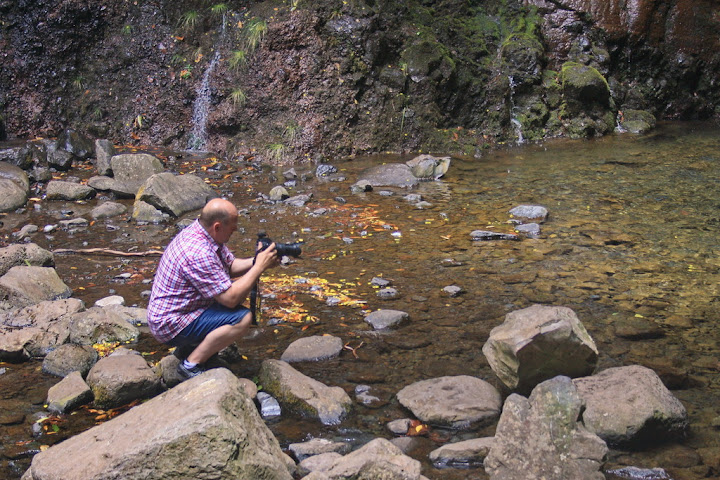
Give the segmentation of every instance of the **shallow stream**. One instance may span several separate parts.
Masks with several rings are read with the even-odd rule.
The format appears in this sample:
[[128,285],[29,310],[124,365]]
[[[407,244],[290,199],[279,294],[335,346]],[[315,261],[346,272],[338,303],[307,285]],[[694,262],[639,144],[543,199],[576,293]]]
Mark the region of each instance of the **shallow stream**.
[[[599,369],[640,363],[657,371],[689,411],[691,427],[688,437],[676,443],[642,447],[639,451],[612,450],[607,466],[664,467],[674,479],[697,479],[720,474],[720,437],[716,428],[720,411],[718,302],[720,207],[720,129],[704,124],[669,124],[646,136],[621,135],[590,141],[552,141],[540,146],[513,147],[489,153],[481,159],[454,159],[446,176],[440,181],[422,183],[410,192],[386,187],[354,196],[349,188],[361,170],[378,162],[398,162],[410,159],[392,156],[333,161],[345,180],[300,179],[290,193],[313,193],[313,200],[304,207],[270,205],[257,197],[283,181],[283,171],[209,159],[163,158],[175,171],[201,173],[241,208],[240,230],[229,243],[238,255],[249,255],[259,229],[280,242],[303,241],[303,255],[263,278],[264,291],[277,293],[264,300],[262,324],[242,346],[232,368],[238,375],[254,378],[263,359],[278,358],[291,342],[303,336],[329,334],[340,336],[347,347],[336,360],[295,365],[300,371],[326,384],[342,386],[353,398],[356,385],[365,384],[384,401],[372,407],[358,406],[347,420],[334,428],[287,416],[268,423],[283,446],[317,436],[361,443],[375,436],[392,437],[385,427],[387,421],[410,416],[394,399],[394,393],[412,382],[447,375],[475,375],[501,388],[480,351],[491,329],[510,311],[538,303],[571,307],[596,341],[600,354]],[[97,413],[84,408],[59,420],[58,427],[33,437],[34,413],[42,411],[47,389],[59,380],[41,372],[39,360],[0,366],[0,476],[19,479],[35,451],[95,424]],[[127,304],[145,307],[157,256],[127,257],[79,253],[55,255],[58,274],[88,306],[113,292],[123,296]],[[34,234],[31,240],[48,249],[98,247],[127,252],[142,252],[165,246],[177,229],[173,226],[134,225],[126,215],[92,223],[86,230]],[[472,230],[512,231],[508,210],[520,204],[540,204],[550,211],[539,238],[520,241],[472,242]],[[29,222],[41,227],[88,213],[102,198],[82,203],[31,201],[27,212],[6,215],[2,232],[10,243],[12,231]],[[418,437],[410,454],[424,462],[423,474],[432,479],[486,479],[483,469],[434,469],[427,461],[427,453],[443,442],[493,434],[492,425],[478,433],[435,431],[428,437]],[[388,333],[377,334],[363,321],[363,313],[381,308],[409,312],[410,322]],[[138,347],[153,362],[167,354],[167,349],[144,334]],[[390,281],[400,296],[383,301],[370,281],[376,277]],[[418,209],[403,198],[409,193],[419,193],[429,205]],[[458,297],[449,297],[442,289],[455,284],[464,290]],[[90,167],[66,173],[84,178],[93,174]],[[300,175],[311,167],[295,167]]]

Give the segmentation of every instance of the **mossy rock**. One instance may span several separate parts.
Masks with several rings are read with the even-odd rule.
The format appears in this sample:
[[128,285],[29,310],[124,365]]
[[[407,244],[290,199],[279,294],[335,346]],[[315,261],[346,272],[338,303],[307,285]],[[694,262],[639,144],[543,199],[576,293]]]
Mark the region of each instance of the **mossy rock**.
[[515,34],[508,37],[503,44],[501,48],[501,56],[506,66],[507,75],[511,76],[516,86],[540,83],[542,72],[541,60],[543,55],[543,47],[539,40],[531,35],[523,34]]
[[560,74],[560,83],[562,87],[562,92],[566,101],[573,100],[585,104],[593,103],[602,105],[609,106],[610,96],[610,91],[608,83],[604,76],[595,68],[575,62],[566,62],[562,67]]
[[442,67],[442,76],[448,78],[455,68],[454,62],[447,56],[445,48],[438,42],[427,40],[422,40],[411,45],[402,52],[402,60],[407,66],[407,72],[413,81],[418,82],[431,75],[434,70]]
[[622,115],[622,119],[620,123],[622,128],[631,133],[640,134],[646,133],[656,127],[656,117],[649,112],[642,110],[625,110]]

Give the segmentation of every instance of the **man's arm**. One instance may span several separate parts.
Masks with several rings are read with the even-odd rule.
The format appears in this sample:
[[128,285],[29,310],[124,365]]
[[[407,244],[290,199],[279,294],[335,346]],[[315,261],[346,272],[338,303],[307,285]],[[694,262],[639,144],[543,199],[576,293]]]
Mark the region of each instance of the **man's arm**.
[[[249,260],[250,265],[242,276],[234,281],[228,289],[213,298],[219,303],[229,308],[234,308],[241,304],[248,296],[253,287],[263,272],[269,268],[274,267],[277,263],[277,254],[274,243],[264,250],[256,255],[254,266],[251,259],[239,259],[241,263]],[[238,259],[231,265],[231,272],[233,272]]]
[[240,259],[236,257],[230,267],[230,275],[232,278],[237,277],[246,273],[252,266],[254,258],[245,258]]

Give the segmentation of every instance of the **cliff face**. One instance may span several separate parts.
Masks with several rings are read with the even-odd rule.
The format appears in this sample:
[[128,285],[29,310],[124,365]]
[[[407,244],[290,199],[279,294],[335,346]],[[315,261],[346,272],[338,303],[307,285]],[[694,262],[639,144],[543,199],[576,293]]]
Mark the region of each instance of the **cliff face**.
[[709,0],[662,1],[540,0],[442,1],[338,0],[269,2],[232,2],[213,4],[198,0],[32,0],[0,0],[0,138],[54,136],[66,126],[119,143],[164,145],[178,150],[193,146],[235,157],[255,156],[267,161],[316,160],[337,155],[383,151],[430,150],[476,154],[495,143],[556,136],[592,136],[612,132],[619,111],[648,110],[659,118],[709,118],[717,116],[718,92],[720,7]]

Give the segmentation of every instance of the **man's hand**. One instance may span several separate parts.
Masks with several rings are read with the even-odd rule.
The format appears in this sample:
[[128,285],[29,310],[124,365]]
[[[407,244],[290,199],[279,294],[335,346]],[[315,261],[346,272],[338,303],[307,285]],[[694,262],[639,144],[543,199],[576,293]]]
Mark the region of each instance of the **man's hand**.
[[[257,253],[255,260],[255,264],[260,266],[261,270],[264,271],[270,268],[272,268],[278,265],[279,261],[276,248],[276,244],[273,242],[264,250]],[[262,248],[262,244],[258,242],[258,249]]]

